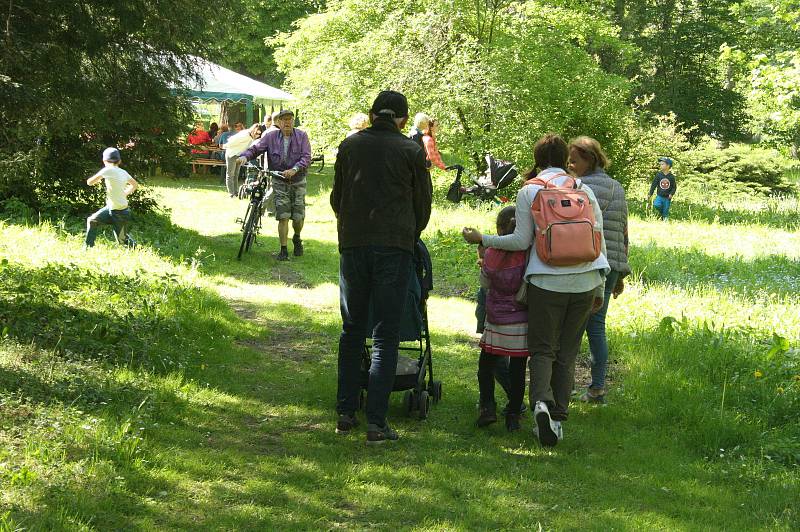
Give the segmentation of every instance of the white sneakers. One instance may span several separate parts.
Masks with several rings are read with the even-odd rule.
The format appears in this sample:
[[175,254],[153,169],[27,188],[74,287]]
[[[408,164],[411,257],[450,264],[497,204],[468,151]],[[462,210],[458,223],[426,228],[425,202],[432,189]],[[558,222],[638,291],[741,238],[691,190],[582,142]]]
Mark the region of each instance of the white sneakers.
[[559,441],[563,439],[563,430],[560,421],[553,421],[550,416],[549,410],[546,403],[538,400],[535,405],[534,412],[535,425],[533,431],[539,440],[541,445],[551,447],[556,445]]

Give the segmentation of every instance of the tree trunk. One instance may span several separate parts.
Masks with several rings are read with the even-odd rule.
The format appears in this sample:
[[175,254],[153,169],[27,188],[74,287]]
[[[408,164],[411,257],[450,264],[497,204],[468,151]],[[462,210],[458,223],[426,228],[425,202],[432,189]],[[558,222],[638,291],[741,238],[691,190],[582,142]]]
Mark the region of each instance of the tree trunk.
[[241,122],[244,124],[245,128],[251,125],[245,123],[246,116],[244,103],[236,102],[224,101],[221,103],[220,124],[227,124],[232,129],[237,122]]
[[[469,125],[464,112],[460,107],[456,107],[456,112],[458,116],[465,133],[466,138],[471,141],[472,139],[472,131]],[[471,155],[477,172],[481,173],[482,160],[481,155],[474,151]]]

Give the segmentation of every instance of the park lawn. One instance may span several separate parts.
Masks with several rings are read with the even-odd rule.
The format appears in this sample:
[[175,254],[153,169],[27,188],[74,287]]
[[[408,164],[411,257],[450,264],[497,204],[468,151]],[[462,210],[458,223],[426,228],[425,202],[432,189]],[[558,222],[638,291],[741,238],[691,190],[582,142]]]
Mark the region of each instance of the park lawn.
[[464,224],[491,230],[494,212],[487,207],[437,205],[426,238],[434,258],[435,290],[429,305],[436,377],[444,381],[444,397],[425,422],[402,417],[399,393],[393,396],[390,417],[403,437],[397,444],[368,449],[362,432],[342,437],[333,433],[337,341],[339,328],[335,221],[328,204],[331,175],[310,176],[305,257],[279,264],[271,256],[278,248],[272,219],[252,252],[236,262],[240,234],[234,221],[246,204],[229,198],[214,178],[151,180],[169,215],[139,217],[133,232],[141,245],[133,252],[102,243],[89,253],[81,250],[80,220],[40,224],[0,223],[0,318],[3,324],[0,348],[0,530],[213,529],[235,530],[352,528],[464,530],[481,529],[798,529],[800,438],[798,431],[800,307],[796,297],[800,275],[800,235],[793,215],[772,217],[741,210],[742,223],[684,212],[676,201],[676,220],[665,225],[634,212],[631,222],[633,272],[625,293],[609,307],[609,331],[612,354],[610,405],[601,408],[574,403],[563,441],[551,451],[538,447],[527,415],[522,432],[508,435],[500,423],[485,430],[475,429],[477,352],[471,296],[477,287],[474,251],[457,234]]

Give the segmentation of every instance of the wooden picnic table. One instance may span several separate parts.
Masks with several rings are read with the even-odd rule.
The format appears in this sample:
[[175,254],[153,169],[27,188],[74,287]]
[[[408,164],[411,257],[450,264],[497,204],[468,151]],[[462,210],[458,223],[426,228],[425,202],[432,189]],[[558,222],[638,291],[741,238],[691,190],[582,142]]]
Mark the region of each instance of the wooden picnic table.
[[195,166],[226,167],[226,164],[224,158],[222,160],[214,158],[212,154],[216,153],[225,152],[225,149],[220,147],[217,145],[192,145],[193,150],[207,151],[209,154],[193,154],[193,157],[190,161],[194,171]]

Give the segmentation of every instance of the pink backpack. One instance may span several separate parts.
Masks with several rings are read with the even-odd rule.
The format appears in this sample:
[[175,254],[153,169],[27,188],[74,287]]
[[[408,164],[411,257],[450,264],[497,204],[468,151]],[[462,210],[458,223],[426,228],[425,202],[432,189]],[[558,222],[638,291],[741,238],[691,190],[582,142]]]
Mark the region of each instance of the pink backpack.
[[[547,179],[533,178],[524,183],[543,186],[537,193],[531,207],[535,228],[535,249],[541,261],[552,266],[569,266],[593,261],[601,255],[602,233],[595,228],[596,219],[587,193],[579,187],[577,181],[563,172]],[[570,179],[560,186],[552,183],[554,178],[567,175]]]

